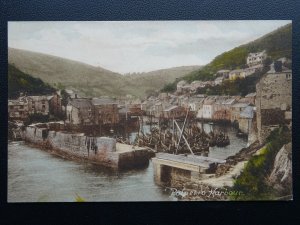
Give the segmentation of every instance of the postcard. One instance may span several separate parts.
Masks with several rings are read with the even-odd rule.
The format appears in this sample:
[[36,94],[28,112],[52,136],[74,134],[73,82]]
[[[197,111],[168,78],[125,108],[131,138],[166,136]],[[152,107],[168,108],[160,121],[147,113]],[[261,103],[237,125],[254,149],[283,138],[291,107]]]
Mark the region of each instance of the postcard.
[[174,201],[212,201],[293,200],[292,157],[292,20],[178,20],[178,21],[22,21],[8,22],[8,165],[7,202],[89,202]]

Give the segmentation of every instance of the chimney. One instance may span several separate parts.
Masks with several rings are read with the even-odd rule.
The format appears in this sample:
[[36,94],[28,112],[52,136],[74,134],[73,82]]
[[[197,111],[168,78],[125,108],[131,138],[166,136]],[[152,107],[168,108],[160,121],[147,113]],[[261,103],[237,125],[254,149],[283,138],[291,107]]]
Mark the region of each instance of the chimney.
[[282,72],[282,62],[280,61],[276,61],[275,60],[274,65],[275,72]]

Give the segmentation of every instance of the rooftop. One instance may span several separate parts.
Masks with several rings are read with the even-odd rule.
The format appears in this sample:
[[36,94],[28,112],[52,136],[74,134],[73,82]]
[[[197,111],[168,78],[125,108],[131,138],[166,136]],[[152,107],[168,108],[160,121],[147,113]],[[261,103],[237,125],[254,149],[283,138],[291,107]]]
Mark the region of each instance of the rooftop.
[[216,72],[218,73],[223,73],[230,72],[230,70],[222,69],[224,70],[220,70]]
[[179,107],[180,106],[171,106],[167,108],[163,111],[167,112],[170,111]]
[[244,108],[248,106],[250,104],[246,103],[237,103],[233,105],[232,106],[232,107],[237,108]]
[[113,104],[117,104],[115,101],[115,100],[108,98],[93,98],[92,100],[92,104],[95,105],[102,105]]
[[91,100],[83,98],[78,98],[76,99],[72,99],[69,103],[73,106],[77,108],[91,108],[93,106]]
[[245,70],[241,69],[236,69],[234,70],[233,70],[229,73],[233,74],[231,73],[243,72]]

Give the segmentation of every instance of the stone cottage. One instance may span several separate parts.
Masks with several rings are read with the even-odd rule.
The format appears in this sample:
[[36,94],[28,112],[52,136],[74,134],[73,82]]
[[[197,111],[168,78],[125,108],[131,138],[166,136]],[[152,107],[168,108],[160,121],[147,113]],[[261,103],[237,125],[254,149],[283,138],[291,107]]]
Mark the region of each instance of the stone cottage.
[[94,110],[92,102],[90,99],[82,98],[75,98],[70,100],[68,104],[66,109],[67,113],[67,118],[66,122],[72,125],[93,125],[95,124],[94,115]]
[[92,101],[92,105],[94,106],[95,112],[95,121],[97,125],[114,124],[120,123],[119,122],[119,111],[117,102],[112,99],[108,98],[93,98]]
[[281,124],[285,124],[291,122],[292,106],[292,70],[283,70],[279,63],[276,67],[274,63],[273,63],[269,72],[263,76],[256,86],[256,99],[257,121],[258,138],[261,143],[265,142],[266,139],[272,130],[277,127]]
[[27,119],[29,115],[28,102],[26,98],[24,99],[8,100],[8,115],[9,119],[14,120],[25,120]]

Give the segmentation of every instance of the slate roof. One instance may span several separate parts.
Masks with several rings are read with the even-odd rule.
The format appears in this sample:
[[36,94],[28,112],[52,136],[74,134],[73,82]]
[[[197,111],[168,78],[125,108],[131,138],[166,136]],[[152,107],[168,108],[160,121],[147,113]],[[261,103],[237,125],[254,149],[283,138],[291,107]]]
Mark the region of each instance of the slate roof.
[[77,109],[91,108],[93,106],[91,101],[90,99],[78,98],[76,99],[72,99],[69,103],[74,107],[79,108]]
[[37,101],[48,100],[48,96],[42,95],[40,96],[26,96],[29,98],[33,100],[33,101]]
[[168,112],[179,107],[180,106],[172,106],[168,108],[163,111]]
[[232,106],[232,107],[237,108],[244,108],[248,106],[250,104],[246,103],[237,103],[233,105]]
[[92,100],[92,104],[95,105],[104,105],[113,104],[117,104],[115,101],[115,100],[108,98],[93,98]]

